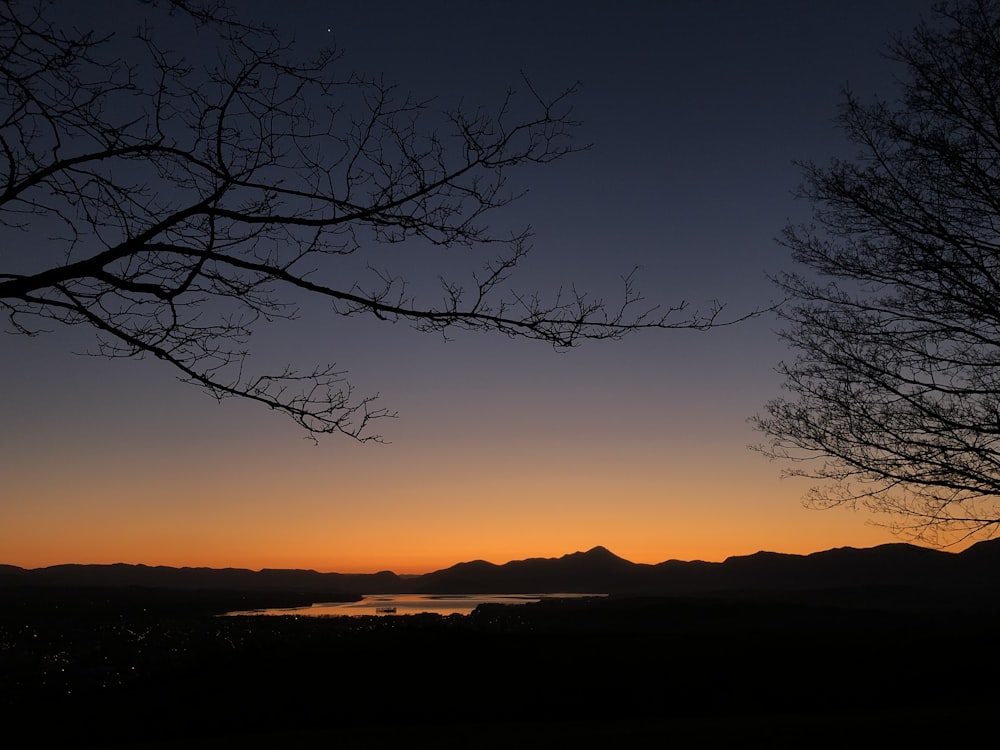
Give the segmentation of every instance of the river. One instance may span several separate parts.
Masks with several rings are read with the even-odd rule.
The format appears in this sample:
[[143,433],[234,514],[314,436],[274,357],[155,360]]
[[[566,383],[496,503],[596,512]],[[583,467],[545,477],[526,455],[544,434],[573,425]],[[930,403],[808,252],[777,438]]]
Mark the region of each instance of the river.
[[487,603],[512,604],[524,604],[551,598],[573,598],[603,596],[603,594],[576,594],[554,593],[550,594],[478,594],[456,595],[420,594],[371,594],[356,602],[317,603],[307,607],[264,609],[227,613],[231,615],[294,615],[317,616],[354,616],[390,614],[403,615],[430,613],[445,615],[455,614],[468,615],[480,604]]

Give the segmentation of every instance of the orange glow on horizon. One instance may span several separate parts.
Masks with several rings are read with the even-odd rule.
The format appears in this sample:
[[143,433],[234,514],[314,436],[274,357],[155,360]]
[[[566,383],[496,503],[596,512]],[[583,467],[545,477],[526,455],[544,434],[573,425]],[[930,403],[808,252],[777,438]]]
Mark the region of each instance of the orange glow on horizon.
[[[415,447],[338,445],[336,450],[303,449],[299,438],[265,451],[250,431],[244,441],[217,441],[223,448],[206,456],[203,446],[224,429],[207,422],[202,440],[176,442],[170,459],[184,471],[164,471],[162,455],[132,446],[133,454],[118,455],[112,476],[99,461],[44,466],[44,451],[25,448],[22,463],[36,466],[11,478],[4,489],[19,500],[8,505],[0,529],[0,563],[32,568],[68,563],[126,563],[180,567],[295,568],[325,572],[421,574],[479,558],[498,564],[533,557],[557,557],[599,545],[632,562],[653,564],[673,559],[715,561],[759,551],[806,554],[840,546],[868,547],[899,540],[862,513],[840,509],[817,511],[802,508],[803,483],[775,481],[775,467],[744,450],[729,458],[722,473],[705,457],[720,453],[708,439],[653,443],[640,440],[538,448],[529,441],[493,446],[489,437],[477,438],[474,445],[447,437]],[[247,463],[247,456],[266,455],[269,460]],[[450,455],[446,468],[433,457]]]

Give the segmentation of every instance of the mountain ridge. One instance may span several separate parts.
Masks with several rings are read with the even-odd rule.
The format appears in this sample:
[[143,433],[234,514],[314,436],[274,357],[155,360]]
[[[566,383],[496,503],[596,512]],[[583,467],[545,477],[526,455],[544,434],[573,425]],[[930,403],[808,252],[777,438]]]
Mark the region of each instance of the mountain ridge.
[[468,561],[422,575],[401,576],[391,571],[361,574],[325,573],[303,569],[261,569],[151,566],[140,564],[65,564],[33,569],[0,564],[0,587],[39,586],[139,587],[190,590],[269,591],[307,594],[386,593],[468,594],[511,593],[685,594],[731,591],[796,591],[878,586],[959,590],[1000,588],[1000,539],[978,542],[958,554],[901,542],[867,548],[839,547],[803,555],[764,551],[727,558],[721,562],[667,560],[656,564],[630,562],[601,546],[552,558],[529,558],[498,564],[482,560]]

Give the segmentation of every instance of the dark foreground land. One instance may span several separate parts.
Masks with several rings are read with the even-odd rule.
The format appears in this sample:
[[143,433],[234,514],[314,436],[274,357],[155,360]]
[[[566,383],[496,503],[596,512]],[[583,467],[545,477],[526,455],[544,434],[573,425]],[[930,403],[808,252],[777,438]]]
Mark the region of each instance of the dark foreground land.
[[731,594],[554,601],[516,607],[484,606],[471,615],[361,618],[217,617],[217,613],[247,606],[247,598],[218,593],[117,589],[19,589],[0,591],[0,718],[9,737],[24,736],[27,746],[86,746],[226,748],[306,743],[334,748],[416,746],[491,748],[721,746],[744,740],[800,746],[885,738],[954,741],[992,733],[1000,695],[995,656],[1000,628],[1000,607],[992,595],[951,596],[889,588],[764,596]]

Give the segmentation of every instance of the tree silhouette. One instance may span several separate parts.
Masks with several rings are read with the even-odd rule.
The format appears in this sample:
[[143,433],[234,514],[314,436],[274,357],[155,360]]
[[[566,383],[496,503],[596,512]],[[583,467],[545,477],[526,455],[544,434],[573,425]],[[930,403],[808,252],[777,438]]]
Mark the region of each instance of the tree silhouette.
[[[487,330],[569,347],[585,339],[615,338],[640,329],[713,326],[719,308],[678,318],[685,305],[645,308],[626,274],[622,300],[612,306],[575,289],[547,298],[512,288],[508,279],[529,249],[530,232],[492,232],[487,220],[519,196],[508,181],[516,167],[549,164],[581,148],[571,140],[575,125],[570,104],[576,86],[546,97],[526,79],[495,106],[436,111],[433,101],[417,99],[378,77],[341,73],[336,50],[301,60],[277,30],[243,22],[222,3],[181,0],[146,3],[151,22],[133,41],[59,26],[51,4],[13,1],[0,6],[0,222],[6,267],[0,275],[0,305],[12,331],[35,336],[53,323],[89,326],[97,333],[96,353],[112,357],[158,357],[216,397],[244,397],[285,413],[312,434],[336,432],[371,440],[370,421],[390,413],[368,396],[356,396],[343,371],[333,366],[255,374],[249,365],[249,337],[258,324],[297,314],[297,301],[310,296],[328,299],[336,315],[407,321],[422,331]],[[441,273],[441,287],[431,298],[411,292],[404,272],[364,264],[371,247],[407,242],[407,263],[418,257]],[[167,22],[196,25],[201,48],[212,38],[210,64],[192,62],[157,41],[156,24]],[[478,272],[450,278],[449,259],[458,247],[477,258]]]
[[776,279],[789,300],[781,312],[787,326],[781,334],[797,354],[793,362],[781,366],[789,396],[773,400],[755,422],[771,441],[760,449],[770,456],[794,461],[791,473],[825,481],[806,498],[816,506],[859,504],[886,517],[894,529],[938,544],[994,531],[1000,521],[1000,110],[1000,4],[992,0],[945,4],[908,36],[894,41],[889,52],[908,72],[898,103],[876,102],[867,106],[848,92],[842,111],[841,126],[859,150],[855,159],[836,161],[825,167],[806,163],[803,195],[812,203],[815,225],[787,227],[782,240],[802,269]]

